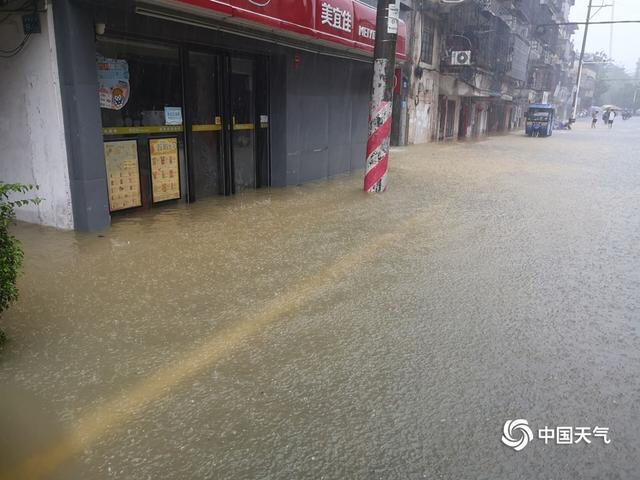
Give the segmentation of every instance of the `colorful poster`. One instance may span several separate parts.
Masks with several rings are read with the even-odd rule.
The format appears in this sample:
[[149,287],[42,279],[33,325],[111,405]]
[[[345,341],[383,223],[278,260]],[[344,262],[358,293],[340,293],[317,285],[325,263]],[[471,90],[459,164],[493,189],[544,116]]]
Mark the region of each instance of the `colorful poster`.
[[180,179],[179,168],[178,147],[177,138],[173,137],[171,138],[157,138],[149,140],[149,146],[151,163],[152,185],[153,202],[155,203],[180,198]]
[[112,59],[97,55],[97,66],[100,108],[116,110],[120,110],[127,104],[130,93],[129,75],[128,64],[126,60]]
[[107,175],[109,202],[109,208],[111,212],[141,206],[140,178],[138,161],[137,146],[137,140],[127,140],[125,141],[110,141],[104,143],[104,150]]

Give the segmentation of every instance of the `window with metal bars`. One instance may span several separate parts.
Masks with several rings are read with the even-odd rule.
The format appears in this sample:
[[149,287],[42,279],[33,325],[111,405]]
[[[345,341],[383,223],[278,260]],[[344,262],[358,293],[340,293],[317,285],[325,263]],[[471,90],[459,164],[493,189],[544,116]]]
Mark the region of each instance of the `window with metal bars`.
[[420,61],[429,64],[433,64],[434,35],[435,27],[435,22],[429,17],[423,16],[422,22],[421,43]]

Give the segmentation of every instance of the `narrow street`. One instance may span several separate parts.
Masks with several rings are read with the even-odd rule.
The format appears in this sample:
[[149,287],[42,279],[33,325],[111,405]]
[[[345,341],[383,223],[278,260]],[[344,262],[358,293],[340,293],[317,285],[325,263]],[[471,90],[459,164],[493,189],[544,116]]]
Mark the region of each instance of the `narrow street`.
[[[10,341],[0,352],[0,432],[0,470],[0,478],[109,479],[422,479],[638,479],[640,448],[637,431],[640,415],[640,117],[592,131],[583,120],[572,132],[558,131],[550,138],[527,138],[520,133],[467,143],[406,147],[392,151],[388,193],[365,196],[359,174],[282,189],[260,190],[229,198],[221,197],[118,219],[102,234],[61,231],[22,223],[13,231],[25,244],[25,265],[20,300],[1,319]],[[501,443],[502,427],[509,419],[527,419],[534,429],[567,425],[609,428],[611,443],[557,445],[536,440],[519,453]]]

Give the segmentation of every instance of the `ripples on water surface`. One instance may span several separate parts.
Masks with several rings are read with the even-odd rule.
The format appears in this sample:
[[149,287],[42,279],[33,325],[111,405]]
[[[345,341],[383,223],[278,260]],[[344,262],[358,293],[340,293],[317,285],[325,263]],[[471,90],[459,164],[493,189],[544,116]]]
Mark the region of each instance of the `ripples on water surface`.
[[[1,320],[12,340],[0,354],[0,425],[0,472],[34,452],[45,452],[104,412],[112,423],[95,428],[82,449],[55,469],[50,478],[597,478],[638,478],[640,454],[639,413],[640,193],[640,120],[634,118],[610,131],[579,128],[543,140],[511,135],[473,144],[404,148],[392,155],[391,191],[376,197],[360,193],[360,174],[302,186],[209,200],[118,219],[103,235],[66,232],[22,224],[14,230],[26,249],[25,275],[20,279],[21,299]],[[499,443],[503,422],[524,417],[534,425],[610,426],[613,445],[545,446],[538,441],[517,454]],[[141,391],[149,397],[137,404],[113,402]]]

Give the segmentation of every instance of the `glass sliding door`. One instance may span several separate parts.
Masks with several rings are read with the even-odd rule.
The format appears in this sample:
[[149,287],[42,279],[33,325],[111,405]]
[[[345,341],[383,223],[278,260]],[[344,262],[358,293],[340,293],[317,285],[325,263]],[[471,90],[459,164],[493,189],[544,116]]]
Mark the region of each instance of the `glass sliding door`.
[[219,94],[219,57],[213,54],[194,52],[188,52],[188,77],[187,100],[189,116],[190,142],[190,176],[192,192],[192,199],[205,197],[224,193],[224,178],[225,172],[223,160],[223,141],[222,136],[223,120]]
[[267,62],[266,58],[250,56],[235,56],[224,53],[210,53],[190,50],[186,55],[186,89],[185,96],[189,145],[189,180],[191,201],[214,195],[228,195],[269,185],[269,136]]
[[233,157],[233,175],[235,192],[256,188],[256,157],[255,153],[256,141],[256,124],[254,82],[254,58],[232,57],[230,61],[229,84],[229,91],[231,118],[231,149]]

